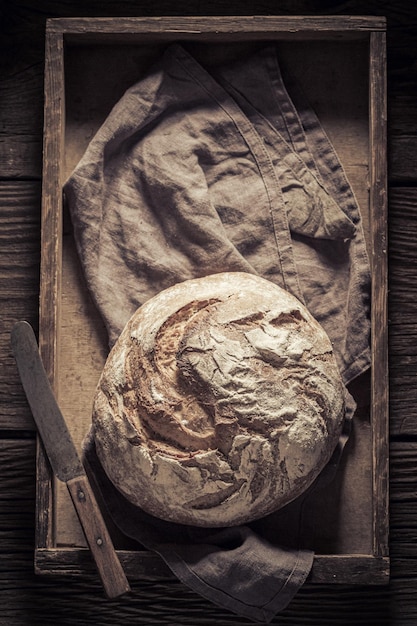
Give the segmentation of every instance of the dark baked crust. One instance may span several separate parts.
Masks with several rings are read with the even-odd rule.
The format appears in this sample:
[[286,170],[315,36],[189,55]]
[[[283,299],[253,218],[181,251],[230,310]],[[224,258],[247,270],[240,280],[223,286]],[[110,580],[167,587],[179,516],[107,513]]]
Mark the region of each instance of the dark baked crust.
[[98,386],[93,413],[94,436],[99,457],[110,479],[129,500],[155,516],[180,523],[201,526],[224,526],[247,522],[265,515],[287,504],[311,484],[331,456],[339,436],[344,414],[344,390],[327,335],[298,300],[277,286],[254,275],[242,273],[224,273],[184,282],[164,291],[141,307],[130,320],[109,356]]

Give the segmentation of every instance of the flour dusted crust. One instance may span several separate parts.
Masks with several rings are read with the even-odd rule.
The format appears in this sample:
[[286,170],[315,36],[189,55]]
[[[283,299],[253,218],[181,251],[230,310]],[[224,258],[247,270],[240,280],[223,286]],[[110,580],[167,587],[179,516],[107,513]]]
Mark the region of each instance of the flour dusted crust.
[[295,498],[310,485],[330,458],[339,436],[344,414],[344,390],[327,335],[302,304],[287,292],[268,281],[247,273],[223,273],[180,283],[160,293],[140,307],[132,317],[109,355],[98,386],[93,409],[93,431],[98,455],[109,478],[126,498],[154,516],[184,524],[214,527],[246,523],[277,510]]

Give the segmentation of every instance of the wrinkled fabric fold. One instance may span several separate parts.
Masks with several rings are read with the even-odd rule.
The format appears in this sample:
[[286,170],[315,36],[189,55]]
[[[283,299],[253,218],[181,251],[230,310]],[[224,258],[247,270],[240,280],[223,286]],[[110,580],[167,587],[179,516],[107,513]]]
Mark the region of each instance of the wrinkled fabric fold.
[[[274,48],[265,48],[249,59],[218,68],[216,77],[233,96],[271,150],[276,168],[282,170],[282,162],[287,153],[292,153],[293,171],[297,173],[298,185],[293,185],[287,201],[283,195],[292,237],[293,253],[302,292],[310,309],[331,338],[346,385],[368,368],[370,363],[369,344],[370,273],[362,222],[358,204],[339,159],[316,115],[291,77],[286,77],[291,89],[291,97],[284,82]],[[310,201],[302,204],[294,197],[294,188],[299,196],[301,185]],[[286,187],[285,171],[280,186]],[[311,180],[315,181],[315,194],[311,190]],[[297,107],[293,104],[293,93],[296,97]],[[262,90],[258,88],[260,84],[266,87]],[[305,171],[309,172],[310,179],[306,176]]]
[[305,304],[329,335],[346,385],[370,366],[369,335],[370,275],[359,209],[341,164],[317,118],[295,88],[301,112],[297,112],[283,82],[274,47],[270,47],[238,63],[217,67],[210,74],[181,45],[169,45],[160,61],[146,77],[126,92],[96,135],[64,188],[74,227],[76,241],[90,290],[108,329],[112,346],[129,318],[140,305],[161,290],[180,281],[222,271],[245,271],[256,273],[288,290]]

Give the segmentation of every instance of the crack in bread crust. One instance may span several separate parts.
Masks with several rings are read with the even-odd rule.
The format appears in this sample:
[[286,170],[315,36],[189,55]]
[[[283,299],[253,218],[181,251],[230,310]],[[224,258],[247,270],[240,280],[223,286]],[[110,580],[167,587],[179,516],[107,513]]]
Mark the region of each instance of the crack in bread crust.
[[184,282],[164,291],[141,307],[132,317],[109,356],[97,389],[93,414],[94,436],[99,457],[110,479],[129,500],[155,516],[181,523],[202,526],[225,526],[251,521],[282,507],[296,497],[311,484],[331,456],[338,439],[344,416],[344,390],[328,337],[309,313],[294,297],[270,282],[249,274],[227,273]]

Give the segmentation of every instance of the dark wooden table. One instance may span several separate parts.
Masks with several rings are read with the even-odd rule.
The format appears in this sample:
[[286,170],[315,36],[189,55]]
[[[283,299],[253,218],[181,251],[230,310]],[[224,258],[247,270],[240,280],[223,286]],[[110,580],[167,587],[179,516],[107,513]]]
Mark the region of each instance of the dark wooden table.
[[179,583],[171,581],[133,583],[134,595],[121,601],[105,601],[97,576],[85,576],[74,580],[64,576],[42,577],[33,574],[36,439],[34,427],[10,349],[10,331],[15,321],[25,318],[37,328],[39,287],[41,174],[43,123],[43,44],[46,17],[90,16],[215,15],[291,15],[385,15],[388,21],[389,193],[389,246],[390,290],[389,295],[390,349],[391,539],[392,575],[389,587],[369,587],[306,585],[274,623],[294,625],[417,625],[417,289],[417,8],[412,1],[346,1],[249,1],[211,2],[155,0],[76,0],[4,0],[0,6],[1,39],[0,70],[0,376],[0,625],[92,624],[201,625],[248,623],[204,601]]

